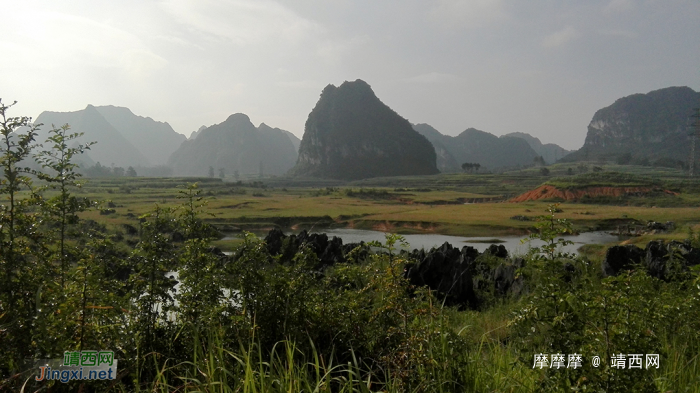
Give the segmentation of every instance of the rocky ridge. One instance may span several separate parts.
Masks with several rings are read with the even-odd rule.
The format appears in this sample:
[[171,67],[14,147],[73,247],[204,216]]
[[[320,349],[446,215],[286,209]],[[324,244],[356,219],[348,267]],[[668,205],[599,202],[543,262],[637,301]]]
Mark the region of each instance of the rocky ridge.
[[413,129],[408,121],[400,116],[379,100],[366,82],[359,79],[353,82],[345,82],[339,86],[329,85],[322,91],[319,101],[309,115],[305,127],[305,131],[299,147],[299,155],[295,167],[290,171],[290,175],[348,180],[385,176],[420,175],[438,174],[435,150],[428,140]]

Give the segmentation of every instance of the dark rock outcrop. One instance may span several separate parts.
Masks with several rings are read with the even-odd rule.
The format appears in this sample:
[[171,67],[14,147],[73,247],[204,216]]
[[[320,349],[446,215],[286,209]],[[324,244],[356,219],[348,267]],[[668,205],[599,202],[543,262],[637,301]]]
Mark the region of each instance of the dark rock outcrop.
[[639,265],[643,261],[645,254],[644,250],[634,245],[626,245],[622,246],[613,246],[608,249],[604,260],[602,266],[603,271],[606,276],[613,276],[624,270],[631,270],[635,265]]
[[422,286],[427,286],[445,296],[448,304],[455,304],[468,305],[474,309],[478,304],[474,289],[473,276],[475,272],[475,259],[479,254],[477,250],[465,245],[461,250],[446,242],[441,247],[433,249],[416,264],[408,267],[405,275],[413,285]]
[[358,179],[383,176],[419,175],[438,174],[435,150],[428,140],[413,129],[410,123],[388,107],[378,99],[368,84],[361,80],[351,82],[345,82],[338,87],[329,85],[324,89],[318,102],[307,119],[296,165],[289,173],[294,176],[303,176],[338,179]]
[[492,277],[496,294],[502,297],[510,295],[517,296],[521,295],[523,293],[525,286],[522,276],[516,278],[516,272],[526,264],[523,258],[517,258],[511,262],[513,263],[500,263],[493,272]]
[[315,267],[318,269],[338,263],[342,263],[346,262],[346,255],[357,246],[364,246],[364,244],[353,244],[343,245],[342,239],[334,236],[330,240],[326,234],[308,233],[305,229],[297,235],[286,235],[279,229],[272,229],[265,238],[268,252],[273,256],[281,255],[280,262],[285,263],[289,263],[301,248],[305,246],[309,247],[316,255],[319,260],[319,264]]
[[500,244],[491,244],[487,250],[485,251],[489,253],[489,254],[499,258],[507,258],[508,256],[508,252],[504,245]]
[[[427,250],[400,251],[402,255],[416,263],[407,263],[404,268],[404,276],[412,285],[431,288],[448,305],[453,305],[465,308],[477,309],[494,297],[517,296],[521,295],[526,287],[522,277],[516,277],[517,270],[525,266],[523,258],[507,259],[508,252],[503,245],[493,245],[482,254],[473,247],[465,246],[459,249],[446,242],[442,246]],[[305,230],[297,234],[285,235],[280,229],[272,229],[265,238],[268,252],[277,257],[280,263],[290,263],[301,247],[309,247],[320,260],[315,267],[317,271],[334,264],[365,260],[370,252],[370,248],[363,243],[342,245],[342,239],[335,237],[329,239],[326,234],[309,233]],[[481,255],[489,257],[482,260]]]
[[604,276],[614,276],[625,270],[631,270],[637,268],[644,269],[650,276],[670,282],[688,271],[690,266],[700,264],[700,249],[694,248],[688,243],[673,241],[666,243],[662,241],[650,241],[644,249],[631,245],[610,247],[607,251],[605,259],[602,264]]

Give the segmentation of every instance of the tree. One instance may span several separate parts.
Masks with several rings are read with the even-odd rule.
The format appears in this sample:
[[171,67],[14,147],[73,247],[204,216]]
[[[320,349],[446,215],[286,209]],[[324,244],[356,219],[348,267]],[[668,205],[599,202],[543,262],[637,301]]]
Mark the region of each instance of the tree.
[[[0,373],[4,373],[8,368],[11,373],[16,372],[24,357],[31,353],[31,320],[35,306],[35,299],[40,273],[34,265],[29,250],[33,239],[35,245],[38,235],[36,218],[28,212],[38,201],[37,195],[32,185],[29,175],[37,173],[23,164],[31,157],[31,149],[37,133],[38,124],[31,124],[31,117],[7,117],[7,110],[16,104],[4,105],[0,98],[0,169],[3,175],[0,185],[0,194],[6,199],[0,206],[0,328],[0,352],[14,355],[0,360]],[[25,196],[25,191],[29,191],[29,196]]]
[[214,170],[213,166],[209,166],[208,172],[208,176],[213,178],[214,176]]
[[59,128],[53,126],[45,143],[51,145],[50,150],[44,150],[35,155],[36,159],[48,173],[40,173],[38,177],[49,183],[50,187],[58,190],[59,194],[44,202],[43,209],[50,221],[54,219],[59,223],[58,236],[60,276],[61,287],[65,288],[65,277],[68,259],[66,252],[66,231],[69,225],[77,223],[79,219],[77,213],[85,210],[89,205],[89,201],[77,198],[71,194],[69,188],[79,186],[77,179],[82,175],[76,172],[77,165],[71,161],[76,156],[84,152],[97,142],[91,142],[84,144],[79,144],[74,147],[68,147],[84,133],[75,133],[69,134],[70,125],[66,124]]
[[135,177],[137,176],[137,172],[135,170],[132,166],[129,166],[126,172],[126,176],[131,177]]
[[543,176],[548,176],[550,174],[550,170],[548,168],[544,167],[543,167],[541,168],[540,169],[540,174]]
[[225,168],[219,168],[218,173],[219,171],[219,178],[224,179],[225,177]]
[[99,161],[92,166],[87,168],[86,168],[84,172],[87,177],[106,177],[111,175],[111,170],[109,167],[103,166]]
[[534,157],[533,161],[536,167],[537,166],[545,166],[546,164],[544,159],[543,156],[539,155],[541,156]]
[[125,172],[124,168],[122,167],[113,167],[112,170],[112,174],[115,176],[121,177],[124,176]]
[[559,237],[557,240],[558,235],[573,234],[573,228],[571,222],[566,219],[559,219],[555,218],[555,214],[561,211],[558,204],[549,204],[546,210],[548,214],[537,217],[537,222],[535,225],[537,232],[531,234],[528,240],[540,240],[546,244],[539,247],[533,247],[531,250],[532,255],[538,256],[542,256],[551,261],[558,257],[569,255],[560,252],[560,248],[574,243]]
[[141,216],[140,241],[130,257],[134,271],[130,278],[132,292],[131,297],[135,299],[136,311],[133,315],[135,336],[134,340],[137,353],[138,373],[142,378],[146,375],[151,376],[153,368],[151,364],[146,365],[140,358],[156,352],[164,352],[162,348],[158,348],[158,338],[167,335],[168,328],[167,324],[158,322],[167,321],[168,315],[174,308],[173,299],[171,295],[177,282],[166,276],[167,272],[177,269],[176,259],[177,251],[167,232],[172,232],[177,224],[171,215],[172,209],[156,206],[152,213]]
[[476,169],[477,173],[481,166],[479,163],[463,163],[461,166],[462,170],[469,173],[473,173]]

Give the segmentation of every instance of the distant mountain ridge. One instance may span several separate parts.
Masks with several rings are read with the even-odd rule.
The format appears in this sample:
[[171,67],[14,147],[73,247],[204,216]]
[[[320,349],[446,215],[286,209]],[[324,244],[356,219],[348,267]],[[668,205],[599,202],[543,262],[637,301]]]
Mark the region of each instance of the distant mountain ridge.
[[543,157],[543,158],[547,164],[553,164],[571,152],[553,143],[543,144],[540,139],[526,133],[520,132],[514,132],[501,136],[501,138],[508,137],[514,137],[524,139],[536,153]]
[[330,84],[324,88],[318,102],[309,115],[305,125],[305,131],[299,147],[299,155],[296,165],[289,173],[294,176],[305,176],[348,180],[382,176],[425,175],[438,173],[435,150],[428,140],[413,129],[410,123],[379,100],[367,83],[359,79],[353,82],[345,82],[337,87]]
[[438,168],[443,172],[460,172],[462,163],[478,163],[485,169],[509,168],[532,165],[535,157],[540,156],[530,146],[526,140],[518,137],[505,136],[500,138],[492,134],[472,128],[468,128],[457,136],[444,135],[428,124],[417,124],[412,127],[427,138],[434,146],[438,157],[437,162]]
[[99,113],[142,153],[154,165],[162,165],[167,163],[168,159],[173,152],[178,149],[181,143],[187,139],[184,135],[176,132],[173,129],[167,122],[162,122],[156,121],[149,117],[136,116],[130,109],[124,107],[108,106],[100,106],[96,108]]
[[242,175],[280,175],[286,173],[296,162],[297,152],[291,140],[285,131],[267,126],[263,122],[257,129],[246,114],[237,113],[230,116],[223,122],[200,130],[194,139],[186,140],[170,157],[168,163],[173,168],[175,176],[207,176],[210,166],[218,172],[220,168],[224,169],[225,175],[229,176],[237,172]]
[[643,94],[635,94],[618,99],[611,105],[597,111],[589,124],[584,146],[577,151],[567,156],[564,161],[615,159],[627,155],[635,162],[669,159],[686,162],[689,156],[690,148],[687,126],[689,117],[700,104],[700,94],[688,87],[670,87]]
[[171,153],[177,149],[186,138],[172,129],[168,123],[159,122],[152,119],[135,115],[127,108],[111,106],[104,106],[96,107],[89,104],[85,109],[72,112],[42,112],[36,119],[37,124],[43,124],[36,139],[39,143],[45,140],[52,125],[59,127],[68,123],[72,132],[85,133],[75,143],[97,142],[82,158],[78,156],[77,161],[82,161],[90,165],[95,162],[99,162],[103,165],[108,166],[112,165],[124,167],[133,166],[148,166],[164,164]]

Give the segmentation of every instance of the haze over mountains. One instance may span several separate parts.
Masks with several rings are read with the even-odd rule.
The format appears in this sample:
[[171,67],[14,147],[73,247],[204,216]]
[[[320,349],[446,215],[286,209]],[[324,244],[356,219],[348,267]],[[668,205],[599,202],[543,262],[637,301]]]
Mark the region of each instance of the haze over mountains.
[[210,166],[218,172],[221,168],[230,176],[236,173],[243,175],[256,174],[281,175],[285,173],[295,164],[297,157],[297,151],[287,133],[277,128],[270,127],[263,123],[257,128],[252,124],[248,116],[241,113],[230,115],[224,122],[200,130],[195,138],[183,142],[177,150],[171,156],[168,163],[173,169],[176,176],[208,176]]
[[236,113],[218,125],[201,127],[188,138],[174,131],[168,123],[136,115],[127,108],[111,106],[92,106],[73,112],[44,112],[37,117],[36,123],[43,123],[36,140],[43,143],[51,126],[71,125],[71,131],[85,133],[75,143],[98,141],[88,152],[75,160],[85,167],[100,162],[103,166],[166,167],[175,176],[208,176],[210,167],[229,176],[285,175],[343,179],[357,179],[379,176],[416,175],[462,171],[462,163],[479,163],[481,172],[531,166],[540,155],[548,165],[557,161],[602,160],[619,160],[625,157],[628,163],[670,162],[678,166],[687,161],[690,149],[687,125],[694,108],[700,106],[700,94],[687,87],[672,87],[622,98],[596,112],[589,125],[585,145],[573,154],[555,144],[544,144],[537,138],[522,132],[514,132],[499,137],[470,127],[456,136],[444,135],[428,124],[412,124],[381,102],[366,82],[357,80],[337,86],[329,85],[322,91],[318,102],[309,115],[302,141],[291,133],[262,123],[256,128],[246,114]]
[[486,132],[470,128],[455,136],[444,135],[428,124],[415,124],[414,129],[426,137],[434,146],[438,157],[437,164],[441,172],[455,172],[462,171],[461,164],[466,163],[479,163],[484,170],[504,168],[515,168],[523,166],[532,165],[534,161],[540,154],[533,149],[524,138],[507,136],[499,137]]
[[71,132],[84,133],[84,135],[77,139],[75,143],[85,143],[91,141],[98,141],[83,156],[78,159],[88,165],[98,162],[107,166],[113,165],[122,167],[135,166],[153,166],[166,164],[169,156],[186,140],[185,136],[174,131],[168,123],[159,122],[152,119],[135,115],[127,108],[111,106],[104,106],[96,107],[89,104],[85,109],[73,112],[43,112],[37,117],[36,123],[43,123],[36,140],[41,142],[45,140],[52,125],[59,127],[65,124],[70,124]]
[[529,134],[521,132],[514,132],[501,136],[501,138],[512,137],[524,139],[536,153],[542,157],[547,164],[552,164],[570,153],[570,151],[563,148],[558,145],[551,143],[543,144],[539,138],[534,137]]

